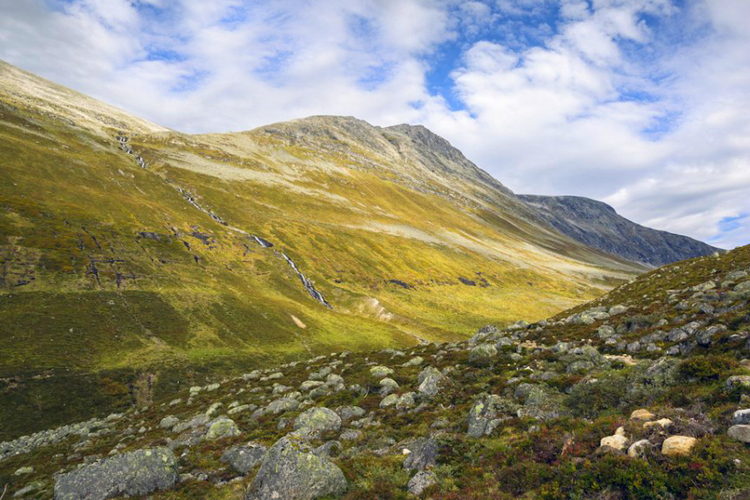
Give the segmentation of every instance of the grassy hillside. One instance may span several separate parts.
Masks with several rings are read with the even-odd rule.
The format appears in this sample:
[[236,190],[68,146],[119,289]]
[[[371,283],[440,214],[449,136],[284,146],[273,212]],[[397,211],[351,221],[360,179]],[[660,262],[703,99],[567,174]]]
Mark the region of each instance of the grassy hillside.
[[[150,399],[217,371],[227,372],[337,350],[364,350],[462,338],[488,321],[537,320],[598,295],[642,269],[581,246],[546,226],[508,191],[445,144],[410,128],[380,129],[354,119],[321,117],[271,126],[244,133],[191,136],[167,130],[0,63],[0,348],[0,415],[3,437]],[[327,308],[309,294],[285,254],[333,307]],[[272,248],[260,245],[253,235],[273,244]]]
[[[164,478],[162,486],[145,490],[157,499],[276,499],[263,485],[288,493],[327,484],[315,497],[353,499],[390,498],[477,499],[743,499],[750,490],[750,246],[746,246],[724,254],[685,261],[649,272],[592,302],[530,325],[484,326],[470,340],[357,353],[336,353],[270,367],[234,377],[223,376],[209,385],[187,389],[146,407],[0,445],[0,483],[35,498],[51,498],[52,493],[90,491],[109,480],[101,472],[134,452],[142,458],[114,469],[117,477]],[[159,467],[140,461],[157,446],[165,458]],[[278,453],[290,441],[293,452]]]

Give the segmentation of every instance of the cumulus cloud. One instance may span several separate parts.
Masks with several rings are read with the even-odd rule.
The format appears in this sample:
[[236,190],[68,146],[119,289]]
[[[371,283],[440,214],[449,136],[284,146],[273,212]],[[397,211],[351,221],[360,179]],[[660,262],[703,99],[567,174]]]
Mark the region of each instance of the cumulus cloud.
[[750,40],[744,21],[750,17],[750,3],[740,0],[704,0],[685,4],[664,0],[355,0],[254,2],[246,0],[28,0],[0,0],[0,58],[164,125],[187,132],[239,130],[316,113],[353,115],[384,125],[401,122],[423,123],[450,140],[473,160],[517,192],[587,195],[610,202],[624,215],[644,224],[697,237],[727,247],[750,242],[750,122],[745,112],[750,106]]

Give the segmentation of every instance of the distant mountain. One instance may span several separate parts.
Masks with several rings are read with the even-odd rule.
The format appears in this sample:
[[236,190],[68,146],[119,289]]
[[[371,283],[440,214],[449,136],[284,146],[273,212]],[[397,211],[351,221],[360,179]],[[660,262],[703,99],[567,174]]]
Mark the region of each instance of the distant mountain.
[[518,195],[518,197],[537,210],[549,224],[561,232],[582,243],[629,260],[652,266],[659,266],[680,260],[708,255],[721,250],[689,237],[653,229],[639,225],[617,214],[614,208],[602,202],[583,197],[567,196]]

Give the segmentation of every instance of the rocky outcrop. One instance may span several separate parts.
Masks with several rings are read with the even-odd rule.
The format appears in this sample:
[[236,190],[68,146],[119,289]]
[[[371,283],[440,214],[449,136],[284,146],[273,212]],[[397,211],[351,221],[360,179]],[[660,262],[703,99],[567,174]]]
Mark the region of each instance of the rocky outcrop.
[[580,242],[592,247],[629,260],[652,266],[658,266],[685,259],[712,254],[722,250],[688,237],[641,226],[617,214],[612,207],[602,202],[582,197],[572,196],[556,196],[518,195],[519,198],[538,211],[539,215],[558,231]]

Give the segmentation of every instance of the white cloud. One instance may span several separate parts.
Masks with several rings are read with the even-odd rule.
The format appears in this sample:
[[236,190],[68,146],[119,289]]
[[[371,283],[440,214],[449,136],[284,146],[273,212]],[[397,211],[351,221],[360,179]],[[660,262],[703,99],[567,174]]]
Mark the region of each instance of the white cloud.
[[[745,24],[750,15],[750,2],[739,0],[695,1],[679,9],[666,0],[557,0],[560,14],[555,31],[545,15],[555,10],[553,1],[357,0],[250,2],[239,0],[142,0],[0,1],[0,58],[173,128],[189,132],[238,130],[312,114],[351,114],[384,125],[405,121],[423,123],[461,147],[466,155],[517,192],[585,195],[609,201],[624,215],[647,224],[732,246],[750,241],[750,221],[739,216],[750,212],[750,77],[750,40]],[[442,97],[428,92],[429,57],[440,44],[453,41],[463,54],[451,75],[457,97],[467,109],[451,111]],[[649,26],[642,20],[645,12],[662,24]],[[732,225],[719,223],[736,217]]]

